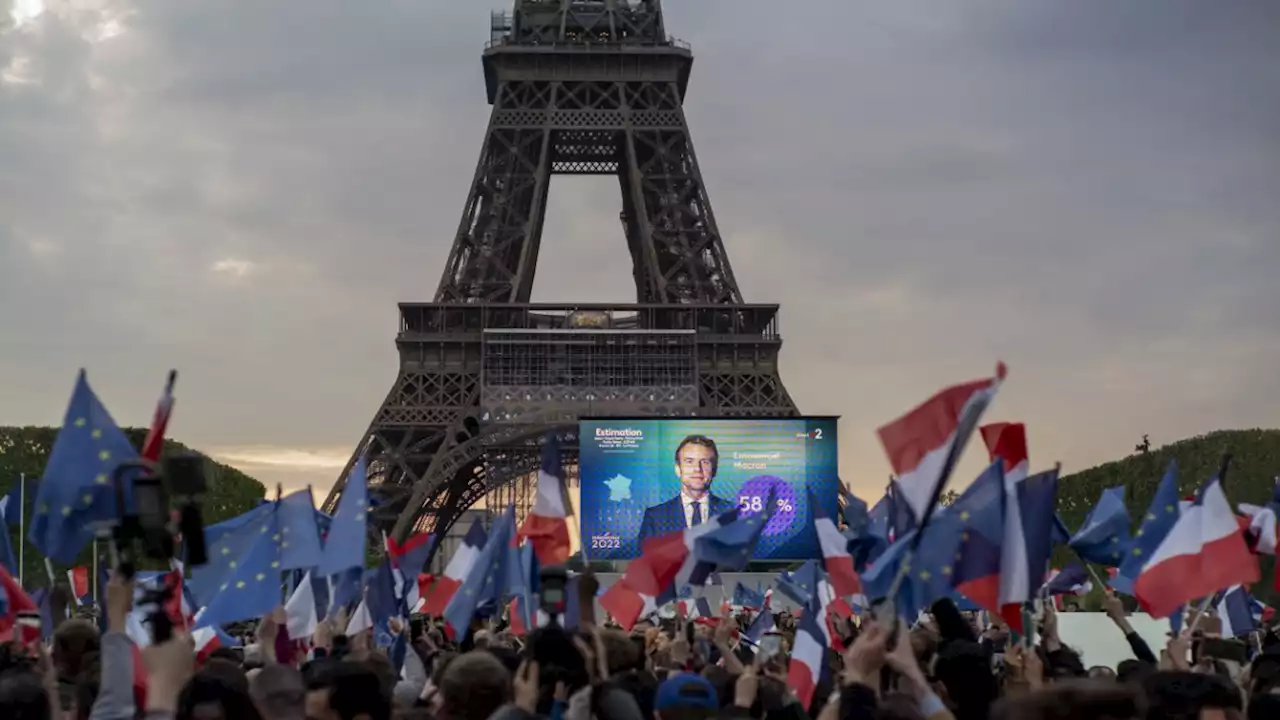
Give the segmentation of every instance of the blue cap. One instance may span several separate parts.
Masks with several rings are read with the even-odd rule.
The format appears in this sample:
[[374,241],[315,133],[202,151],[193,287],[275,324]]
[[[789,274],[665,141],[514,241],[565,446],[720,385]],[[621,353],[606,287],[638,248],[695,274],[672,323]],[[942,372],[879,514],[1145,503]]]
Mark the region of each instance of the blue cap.
[[679,707],[718,710],[719,706],[716,691],[710,682],[699,675],[690,673],[681,673],[670,676],[658,686],[654,700],[654,710],[662,710]]

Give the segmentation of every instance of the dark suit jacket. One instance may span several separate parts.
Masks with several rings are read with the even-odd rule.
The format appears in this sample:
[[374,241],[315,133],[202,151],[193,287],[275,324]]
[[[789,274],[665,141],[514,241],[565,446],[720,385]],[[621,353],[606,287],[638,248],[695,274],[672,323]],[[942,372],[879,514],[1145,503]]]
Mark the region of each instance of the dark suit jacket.
[[[645,510],[638,539],[642,546],[645,539],[683,530],[687,526],[680,494],[668,500]],[[711,494],[708,499],[709,515],[713,516],[729,511],[737,505],[734,501]],[[703,517],[704,523],[710,517]]]

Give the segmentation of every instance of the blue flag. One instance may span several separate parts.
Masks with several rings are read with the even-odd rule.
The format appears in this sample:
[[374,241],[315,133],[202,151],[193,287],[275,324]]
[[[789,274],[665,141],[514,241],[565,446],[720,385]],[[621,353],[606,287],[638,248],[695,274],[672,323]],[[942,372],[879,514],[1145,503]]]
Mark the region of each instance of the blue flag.
[[364,567],[365,562],[368,497],[365,460],[361,458],[351,470],[332,521],[325,544],[323,556],[316,569],[317,574],[324,576],[337,574],[355,567]]
[[1134,583],[1145,564],[1177,522],[1180,514],[1176,462],[1171,461],[1130,545],[1128,553],[1110,583],[1112,588],[1118,592],[1132,595]]
[[264,616],[282,603],[282,588],[278,557],[278,541],[273,539],[271,533],[259,532],[250,549],[234,566],[230,575],[218,590],[201,615],[198,623],[199,627],[213,626],[217,627],[241,620]]
[[1070,540],[1069,544],[1083,560],[1109,567],[1118,567],[1124,559],[1130,542],[1129,533],[1131,522],[1124,501],[1124,486],[1104,490],[1097,504],[1090,512],[1082,526]]
[[360,601],[363,587],[364,571],[363,567],[355,567],[329,577],[321,576],[316,576],[319,583],[328,587],[327,594],[329,598],[327,614],[335,612],[340,608],[353,606]]
[[758,646],[764,634],[775,630],[775,625],[773,613],[768,610],[761,610],[746,630],[745,639],[752,644]]
[[[88,384],[85,373],[81,370],[39,487],[29,532],[30,542],[48,558],[69,566],[94,536],[94,525],[117,518],[113,473],[122,462],[137,460],[138,454]],[[131,497],[131,478],[125,478],[125,499],[127,504]]]
[[856,537],[866,532],[870,523],[869,509],[867,503],[856,496],[841,483],[839,489],[840,495],[844,502],[842,514],[846,524],[846,530]]
[[732,604],[737,605],[758,608],[764,607],[764,597],[763,593],[747,588],[740,582],[735,585],[732,598]]
[[23,490],[23,477],[16,480],[8,493],[0,501],[0,518],[9,525],[19,525],[23,516],[22,504],[25,495],[25,509],[27,518],[31,518],[33,504],[39,490],[39,480],[35,478],[25,478],[25,494]]
[[296,569],[309,569],[319,564],[323,552],[317,525],[317,517],[310,488],[287,495],[280,501],[277,515],[280,535],[280,568],[285,570]]
[[365,600],[371,617],[376,628],[387,628],[390,618],[401,616],[400,608],[401,604],[396,596],[394,573],[389,558],[384,558],[377,568],[370,573],[366,573],[367,578]]
[[10,574],[15,577],[19,576],[18,562],[14,552],[9,531],[7,527],[0,525],[0,562]]
[[817,560],[810,559],[794,571],[782,571],[777,580],[777,587],[778,591],[803,607],[817,591],[820,575]]
[[453,629],[456,641],[461,642],[466,638],[473,618],[482,605],[488,603],[498,606],[498,596],[507,577],[504,561],[515,534],[514,505],[511,505],[494,523],[484,546],[481,550],[473,567],[446,607],[443,617]]
[[207,565],[191,568],[189,577],[185,584],[197,601],[197,606],[207,606],[212,602],[233,574],[236,567],[262,534],[272,535],[276,534],[276,502],[266,502],[241,515],[205,528],[205,536],[208,559]]
[[1079,594],[1089,585],[1089,577],[1087,569],[1081,564],[1077,562],[1073,562],[1053,576],[1041,589],[1041,594],[1046,597],[1068,594]]
[[[694,541],[693,553],[699,561],[715,565],[722,569],[733,571],[745,569],[754,553],[759,539],[777,507],[775,492],[771,488],[762,511],[751,514],[739,513],[728,522],[697,537]],[[721,516],[722,521],[729,512]]]

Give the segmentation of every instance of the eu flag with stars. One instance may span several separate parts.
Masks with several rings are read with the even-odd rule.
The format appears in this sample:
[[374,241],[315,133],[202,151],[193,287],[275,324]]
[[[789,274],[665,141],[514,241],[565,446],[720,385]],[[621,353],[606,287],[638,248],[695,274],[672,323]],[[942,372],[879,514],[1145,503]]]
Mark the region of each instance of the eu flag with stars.
[[203,612],[198,623],[200,627],[213,626],[217,627],[241,620],[260,617],[269,613],[282,602],[280,563],[278,559],[278,540],[269,532],[259,532],[247,553],[240,560],[231,562],[232,572],[219,586],[218,590]]
[[1127,554],[1110,584],[1118,592],[1132,595],[1133,584],[1143,567],[1176,523],[1180,514],[1176,461],[1171,460],[1138,529],[1134,535]]
[[1097,504],[1090,512],[1082,526],[1070,540],[1069,544],[1083,560],[1109,567],[1118,567],[1124,560],[1130,543],[1129,532],[1131,522],[1124,500],[1124,486],[1104,490]]
[[816,594],[820,577],[817,561],[813,559],[809,559],[799,568],[794,571],[782,571],[777,580],[777,587],[778,591],[801,606],[806,605],[812,596]]
[[[137,460],[138,454],[88,384],[85,372],[81,370],[39,487],[28,537],[32,544],[51,560],[69,565],[93,538],[96,524],[115,519],[117,515],[113,478],[114,471],[122,462]],[[126,503],[131,496],[130,478],[126,478]]]
[[322,553],[322,546],[317,525],[317,516],[311,491],[309,488],[291,494],[280,500],[277,515],[280,535],[280,560],[282,569],[309,569],[319,564]]
[[324,547],[322,557],[317,566],[316,573],[321,576],[328,576],[340,573],[354,567],[364,567],[365,561],[368,500],[366,466],[364,458],[360,458],[350,472],[336,511],[333,516]]
[[206,528],[205,533],[208,561],[206,565],[191,568],[186,584],[200,607],[209,605],[218,594],[222,585],[226,583],[243,557],[247,554],[261,535],[276,535],[276,522],[277,506],[276,502],[266,502],[239,516]]

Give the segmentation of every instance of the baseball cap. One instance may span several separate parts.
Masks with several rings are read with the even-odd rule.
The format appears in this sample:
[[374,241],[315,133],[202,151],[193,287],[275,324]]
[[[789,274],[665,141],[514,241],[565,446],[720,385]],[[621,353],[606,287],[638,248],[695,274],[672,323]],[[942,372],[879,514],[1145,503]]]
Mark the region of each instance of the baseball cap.
[[716,691],[709,681],[699,675],[688,673],[681,673],[670,676],[660,684],[655,694],[654,709],[658,711],[679,707],[717,710],[719,706]]

